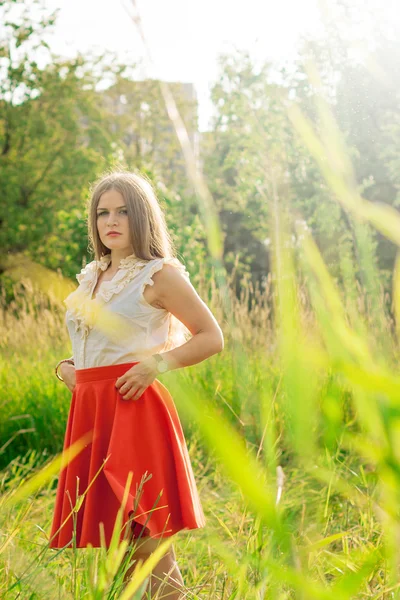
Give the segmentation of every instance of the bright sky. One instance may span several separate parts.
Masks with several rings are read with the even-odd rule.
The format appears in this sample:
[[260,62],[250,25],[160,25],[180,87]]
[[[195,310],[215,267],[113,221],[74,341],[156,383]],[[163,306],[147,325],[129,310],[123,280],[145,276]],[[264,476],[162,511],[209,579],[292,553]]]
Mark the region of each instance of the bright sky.
[[[235,48],[248,50],[255,60],[273,59],[284,62],[293,58],[299,34],[309,31],[315,31],[318,26],[317,0],[247,0],[241,4],[228,0],[137,0],[137,7],[142,20],[143,27],[157,71],[152,71],[149,64],[143,66],[138,72],[138,78],[157,77],[166,81],[180,81],[191,82],[195,85],[199,104],[199,130],[206,130],[212,110],[209,94],[212,83],[216,81],[218,74],[217,56],[222,52],[233,52]],[[137,28],[128,15],[128,9],[133,15],[132,0],[46,0],[45,5],[51,9],[60,9],[55,35],[51,40],[51,46],[54,52],[70,56],[79,51],[94,50],[98,52],[107,49],[118,53],[121,58],[130,57],[129,61],[143,59],[146,54]]]

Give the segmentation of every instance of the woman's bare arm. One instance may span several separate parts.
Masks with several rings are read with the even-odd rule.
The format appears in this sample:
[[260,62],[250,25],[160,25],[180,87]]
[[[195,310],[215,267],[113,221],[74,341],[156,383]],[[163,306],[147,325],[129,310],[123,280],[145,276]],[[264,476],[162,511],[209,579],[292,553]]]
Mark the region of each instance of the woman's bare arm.
[[166,360],[171,370],[182,367],[193,365],[200,362],[213,355],[222,351],[224,347],[224,340],[222,331],[213,314],[197,293],[195,289],[175,266],[164,264],[162,269],[153,275],[153,291],[157,303],[172,314],[187,327],[193,337],[182,345],[169,351],[160,354]]

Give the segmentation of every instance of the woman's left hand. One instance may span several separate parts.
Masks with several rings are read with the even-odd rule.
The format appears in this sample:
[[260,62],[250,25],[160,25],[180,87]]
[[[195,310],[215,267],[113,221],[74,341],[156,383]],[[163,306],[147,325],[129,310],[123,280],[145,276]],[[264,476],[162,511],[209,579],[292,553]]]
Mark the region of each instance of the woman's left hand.
[[129,370],[116,380],[115,387],[118,389],[124,400],[137,400],[144,392],[149,385],[156,379],[157,371],[155,364],[155,359],[140,362],[133,366]]

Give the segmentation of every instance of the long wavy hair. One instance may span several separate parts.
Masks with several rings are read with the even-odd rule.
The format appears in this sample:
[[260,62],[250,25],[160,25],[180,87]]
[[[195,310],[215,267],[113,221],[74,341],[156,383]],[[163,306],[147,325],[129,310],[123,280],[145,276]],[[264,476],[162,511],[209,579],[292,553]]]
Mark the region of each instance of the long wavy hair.
[[89,200],[87,205],[88,223],[89,251],[94,254],[94,258],[98,260],[103,256],[112,252],[100,240],[97,227],[97,209],[101,195],[106,191],[115,190],[121,194],[126,202],[131,242],[135,256],[144,260],[165,257],[176,257],[176,252],[166,222],[163,210],[160,205],[150,180],[144,175],[129,171],[117,170],[102,175],[91,187]]

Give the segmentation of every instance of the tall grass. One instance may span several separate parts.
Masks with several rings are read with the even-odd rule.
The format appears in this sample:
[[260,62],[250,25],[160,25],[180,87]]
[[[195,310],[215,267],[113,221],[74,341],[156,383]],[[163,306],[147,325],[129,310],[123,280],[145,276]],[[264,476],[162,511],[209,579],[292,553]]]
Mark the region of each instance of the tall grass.
[[[272,272],[261,290],[243,281],[241,298],[234,298],[233,283],[220,270],[220,249],[213,216],[208,237],[216,268],[210,280],[199,281],[198,288],[224,330],[225,351],[198,365],[165,374],[161,379],[171,392],[181,415],[207,520],[207,528],[177,536],[177,553],[189,598],[299,600],[395,599],[399,597],[400,481],[398,338],[400,269],[397,261],[393,279],[394,317],[389,313],[374,255],[373,227],[400,246],[400,215],[391,207],[369,203],[360,196],[343,141],[327,105],[316,95],[316,108],[322,133],[320,138],[296,105],[289,106],[288,118],[319,166],[335,198],[346,211],[352,224],[351,236],[343,241],[340,282],[334,281],[314,241],[300,219],[293,220],[285,198],[285,173],[281,151],[266,164],[265,200],[270,206],[273,237]],[[8,343],[1,346],[1,455],[3,462],[1,485],[0,596],[6,598],[116,598],[122,551],[115,543],[110,549],[50,552],[47,544],[54,494],[54,462],[50,456],[60,450],[70,394],[55,378],[51,369],[59,356],[70,354],[59,306],[40,309],[33,295],[17,313],[2,308],[0,334]],[[205,215],[212,199],[192,166],[191,174]],[[151,565],[136,569],[131,597],[139,598]],[[290,242],[295,231],[296,246]],[[310,67],[310,79],[317,77]]]
[[[372,330],[376,314],[355,311],[353,301],[367,307],[367,299],[358,287],[350,305],[355,315],[343,307],[351,301],[344,291],[329,290],[326,299],[311,274],[328,286],[330,278],[312,245],[303,250],[312,255],[305,277],[290,277],[284,260],[280,280],[293,287],[289,295],[287,288],[276,291],[270,276],[262,290],[244,284],[241,298],[230,297],[235,328],[227,327],[223,301],[215,280],[199,282],[198,288],[224,329],[225,351],[198,365],[165,374],[162,380],[174,397],[182,419],[207,520],[207,529],[178,535],[176,552],[190,598],[389,598],[389,574],[382,518],[388,508],[380,505],[382,492],[378,479],[376,447],[385,438],[375,400],[381,379],[360,386],[353,366],[351,382],[343,378],[343,354],[348,358],[349,349],[343,347],[343,332],[355,342],[355,332],[335,330],[335,325],[346,326],[339,320],[333,324],[330,310],[342,308],[344,317],[361,335]],[[39,309],[40,301],[33,290],[30,296],[24,291],[24,307],[14,314],[2,306],[1,324],[14,331],[12,351],[2,347],[1,399],[1,440],[4,471],[1,482],[3,502],[44,467],[61,448],[71,392],[52,373],[56,360],[70,352],[61,306]],[[104,549],[51,552],[47,547],[54,495],[55,480],[53,475],[2,511],[0,553],[2,560],[0,595],[5,598],[119,597],[115,578],[121,575],[119,558],[114,555],[113,580],[102,575],[112,555]],[[375,298],[387,327],[387,357],[393,357],[390,321],[385,318],[383,296]],[[376,442],[368,446],[370,431],[363,428],[364,423],[375,426]],[[279,311],[289,311],[289,321],[277,328]],[[283,490],[278,491],[278,467],[283,467]],[[277,298],[284,298],[289,306],[278,305]],[[365,401],[365,416],[358,414]],[[234,289],[232,274],[228,289]],[[22,431],[28,423],[30,431]],[[103,581],[100,594],[99,578]]]

